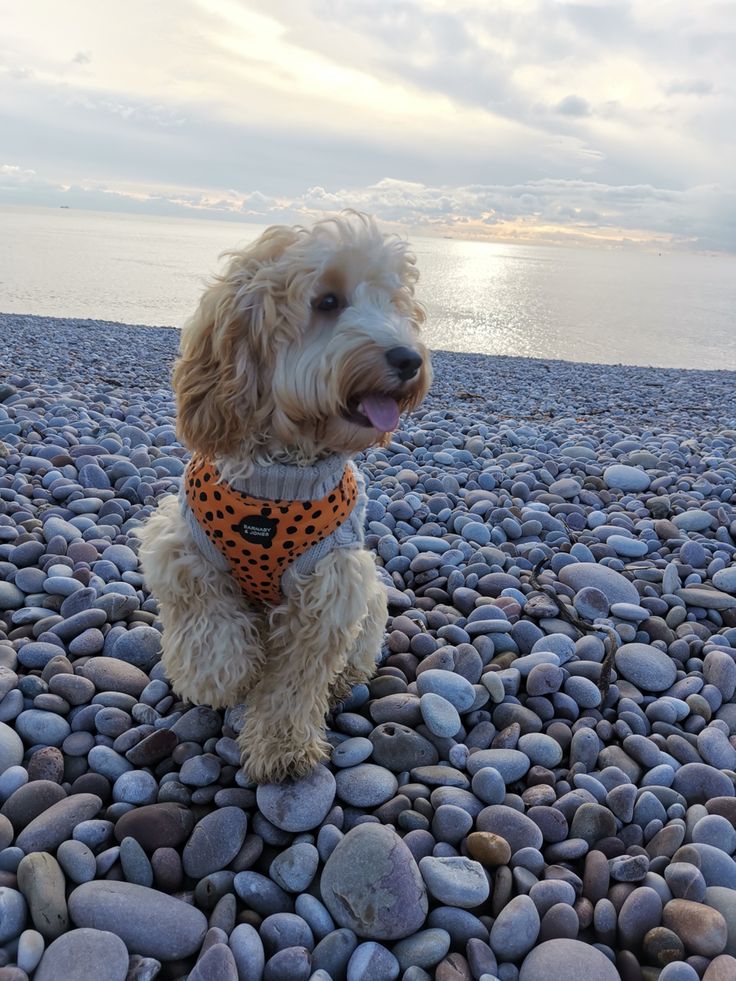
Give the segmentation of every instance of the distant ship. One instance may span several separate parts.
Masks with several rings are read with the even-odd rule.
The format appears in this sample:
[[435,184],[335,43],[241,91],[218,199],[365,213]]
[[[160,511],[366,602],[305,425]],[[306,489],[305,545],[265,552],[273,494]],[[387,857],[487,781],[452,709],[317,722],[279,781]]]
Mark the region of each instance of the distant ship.
[[61,205],[60,208],[63,209],[68,209],[71,207],[67,205]]

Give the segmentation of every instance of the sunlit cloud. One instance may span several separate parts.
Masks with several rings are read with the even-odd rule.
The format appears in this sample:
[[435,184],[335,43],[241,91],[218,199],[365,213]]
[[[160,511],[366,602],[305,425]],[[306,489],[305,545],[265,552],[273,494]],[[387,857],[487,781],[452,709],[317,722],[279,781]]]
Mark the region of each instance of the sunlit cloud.
[[234,217],[253,221],[302,220],[348,206],[370,209],[385,221],[443,234],[546,241],[571,240],[707,249],[736,249],[735,209],[736,109],[736,9],[723,3],[680,0],[595,0],[549,3],[538,0],[304,0],[162,0],[158,4],[37,0],[32,4],[5,4],[0,59],[1,202],[56,204],[60,194],[77,206]]

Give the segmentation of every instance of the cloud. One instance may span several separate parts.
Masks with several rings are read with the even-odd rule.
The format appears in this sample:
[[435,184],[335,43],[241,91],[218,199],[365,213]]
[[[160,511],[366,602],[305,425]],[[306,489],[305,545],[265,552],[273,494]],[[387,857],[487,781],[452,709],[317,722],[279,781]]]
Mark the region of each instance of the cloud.
[[666,85],[664,90],[667,95],[675,95],[682,94],[699,96],[703,96],[712,94],[714,89],[713,83],[705,79],[694,78],[696,79],[674,79]]
[[293,195],[266,194],[258,190],[177,188],[141,190],[96,184],[60,186],[30,171],[8,164],[0,166],[0,199],[56,205],[63,203],[77,207],[254,221],[263,224],[305,222],[329,216],[347,207],[370,212],[386,225],[407,231],[506,241],[543,242],[582,242],[612,246],[636,243],[670,249],[685,248],[707,251],[736,251],[736,192],[709,184],[680,190],[643,185],[610,185],[584,180],[547,179],[510,184],[475,184],[453,187],[389,178],[365,186],[343,187],[310,186]]
[[587,100],[577,95],[571,94],[559,101],[553,110],[562,115],[579,118],[591,115],[591,109]]
[[45,178],[4,181],[3,200],[45,200],[64,192],[87,205],[247,217],[253,220],[296,220],[351,204],[379,211],[386,220],[474,235],[603,237],[613,242],[619,234],[711,248],[732,247],[736,129],[728,124],[736,115],[736,8],[727,4],[669,0],[665,6],[645,0],[493,0],[302,0],[163,0],[153,5],[131,5],[111,30],[112,2],[100,0],[92,17],[82,0],[39,0],[33,5],[11,4],[5,14],[0,62],[0,129],[8,164]]

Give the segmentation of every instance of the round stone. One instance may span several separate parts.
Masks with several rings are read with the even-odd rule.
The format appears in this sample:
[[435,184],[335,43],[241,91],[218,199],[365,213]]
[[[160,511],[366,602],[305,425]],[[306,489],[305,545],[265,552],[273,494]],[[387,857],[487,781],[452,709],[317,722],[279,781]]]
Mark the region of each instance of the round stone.
[[17,869],[18,885],[27,901],[34,925],[47,941],[56,939],[68,929],[68,918],[65,894],[65,879],[59,863],[53,856],[45,852],[35,852],[24,857],[19,864]]
[[313,880],[319,865],[319,852],[315,846],[307,842],[298,842],[276,856],[270,866],[269,875],[281,888],[289,892],[298,893],[305,892]]
[[43,851],[53,852],[64,841],[71,837],[73,829],[81,822],[91,819],[98,813],[102,806],[100,798],[93,794],[81,793],[61,800],[45,810],[28,824],[18,836],[16,843],[26,854]]
[[358,936],[386,940],[400,939],[416,932],[424,923],[428,908],[426,889],[418,868],[408,848],[388,825],[361,824],[352,829],[337,845],[327,860],[321,877],[320,888],[322,899],[339,926],[351,928]]
[[369,738],[373,746],[373,759],[375,763],[396,773],[408,771],[420,766],[437,764],[439,757],[438,751],[431,742],[407,726],[391,722],[387,722],[376,727],[370,734]]
[[361,981],[368,978],[377,981],[395,981],[400,973],[400,965],[398,960],[386,947],[373,941],[368,941],[357,946],[350,958],[347,967],[346,981]]
[[519,750],[525,754],[533,765],[539,765],[551,769],[559,765],[563,756],[562,748],[558,742],[549,736],[539,733],[528,733],[520,737],[518,743]]
[[624,678],[644,692],[662,692],[674,683],[677,669],[675,661],[662,651],[648,644],[636,643],[628,643],[621,646],[616,653],[615,658],[616,668]]
[[609,488],[617,489],[627,492],[641,492],[647,490],[650,485],[650,478],[642,469],[624,464],[614,464],[604,469],[603,480]]
[[1,813],[11,822],[17,834],[39,815],[53,805],[66,798],[66,793],[60,785],[50,780],[34,780],[13,792],[2,807]]
[[310,830],[321,824],[333,804],[336,791],[335,777],[325,766],[317,766],[312,772],[301,780],[285,782],[281,784],[263,784],[258,787],[256,793],[257,804],[262,814],[273,824],[282,830],[296,833]]
[[374,764],[364,763],[357,766],[339,770],[335,776],[337,795],[339,799],[352,806],[365,808],[378,806],[392,798],[396,793],[398,786],[397,778],[392,772]]
[[4,723],[0,721],[0,774],[4,773],[8,768],[18,765],[23,761],[24,749],[22,741],[14,730]]
[[509,845],[513,853],[523,848],[541,849],[543,842],[543,836],[539,827],[525,814],[506,805],[501,804],[487,806],[481,811],[476,820],[476,827],[478,831],[491,832],[503,838]]
[[720,913],[726,923],[727,929],[727,943],[724,952],[736,957],[736,889],[719,886],[709,886],[705,891],[704,901],[706,905]]
[[247,815],[242,809],[232,806],[226,806],[218,809],[203,817],[195,827],[183,851],[183,865],[185,873],[195,879],[200,879],[213,872],[226,868],[242,847],[247,828]]
[[[225,942],[217,942],[208,947],[200,957],[188,977],[188,981],[210,981],[216,977],[219,981],[238,981],[238,968],[233,954]],[[223,935],[223,940],[226,940],[226,935]]]
[[419,932],[413,936],[397,942],[393,947],[392,952],[397,959],[402,970],[405,971],[414,966],[426,969],[430,969],[441,961],[449,950],[452,940],[451,936],[446,930],[439,928],[430,928]]
[[529,769],[531,764],[529,759],[524,753],[514,749],[490,749],[477,751],[468,757],[467,770],[472,776],[485,767],[492,767],[500,774],[506,784],[512,783],[522,778]]
[[519,974],[519,981],[547,981],[551,978],[563,978],[568,981],[620,981],[620,975],[613,963],[599,950],[590,944],[568,938],[559,938],[546,941],[527,954],[522,964]]
[[125,981],[128,970],[129,957],[125,944],[121,938],[111,931],[89,928],[73,929],[55,940],[44,952],[33,981],[59,981],[63,978],[94,978],[98,981]]
[[26,926],[27,912],[27,905],[22,893],[12,888],[5,886],[0,886],[0,943],[5,943],[18,937]]
[[489,868],[508,864],[511,858],[511,848],[508,842],[500,835],[489,832],[476,831],[469,835],[466,840],[466,845],[470,856]]
[[201,911],[178,899],[153,889],[127,882],[103,881],[86,882],[76,888],[69,897],[69,910],[72,920],[79,926],[115,932],[130,950],[161,960],[175,960],[189,956],[199,949],[207,928],[207,920]]
[[489,897],[490,886],[482,865],[475,861],[462,857],[428,857],[420,859],[419,870],[431,895],[441,903],[465,909],[476,908]]
[[194,817],[189,809],[177,803],[165,802],[138,807],[120,816],[115,826],[115,835],[119,842],[128,837],[133,837],[148,853],[152,853],[157,849],[163,847],[177,847],[188,838],[194,825]]
[[685,764],[676,770],[672,785],[672,789],[683,796],[688,804],[701,803],[706,803],[714,797],[734,797],[734,785],[728,775],[715,768],[704,763],[696,762],[691,762]]
[[662,916],[662,901],[658,893],[653,888],[642,886],[633,890],[626,898],[619,912],[618,919],[619,935],[626,949],[638,949],[649,930],[659,927]]
[[458,711],[448,700],[438,694],[427,692],[420,698],[420,709],[424,722],[431,733],[442,738],[451,738],[458,733],[462,725]]
[[[538,936],[540,927],[540,917],[533,900],[527,895],[519,895],[508,902],[495,919],[490,936],[490,945],[497,958],[501,961],[515,961],[525,955],[533,946]],[[559,977],[568,977],[565,973]]]
[[664,906],[662,924],[673,931],[683,942],[688,950],[693,953],[708,957],[716,956],[725,950],[727,943],[727,925],[723,916],[715,909],[703,904],[681,899],[673,899]]
[[577,592],[586,587],[595,587],[603,593],[609,604],[621,602],[633,603],[638,605],[640,597],[636,588],[627,578],[609,567],[588,562],[578,562],[564,566],[558,573],[560,581]]
[[598,804],[585,802],[575,811],[570,829],[570,837],[583,839],[590,847],[603,838],[614,836],[616,832],[616,820],[613,814],[606,807]]
[[420,696],[430,693],[438,695],[453,705],[458,712],[462,713],[468,710],[474,703],[476,697],[472,684],[460,675],[449,671],[430,669],[422,672],[417,676],[416,686]]

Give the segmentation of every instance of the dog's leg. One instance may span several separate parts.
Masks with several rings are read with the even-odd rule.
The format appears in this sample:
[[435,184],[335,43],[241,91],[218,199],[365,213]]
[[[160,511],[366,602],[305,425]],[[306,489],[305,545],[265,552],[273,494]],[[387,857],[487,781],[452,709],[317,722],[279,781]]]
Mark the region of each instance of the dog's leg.
[[247,702],[245,726],[239,738],[246,775],[258,782],[276,782],[305,775],[328,756],[330,748],[324,738],[324,721],[328,706],[330,687],[345,668],[349,654],[354,648],[368,611],[366,601],[371,584],[375,579],[375,569],[364,561],[365,553],[359,550],[337,550],[322,559],[313,575],[296,579],[293,595],[272,613],[269,651],[262,677]]
[[164,629],[162,641],[162,663],[175,691],[181,697],[194,703],[222,707],[236,704],[254,684],[260,673],[265,658],[256,615],[248,610],[238,585],[228,572],[214,566],[197,547],[175,497],[162,499],[158,508],[139,532],[141,543],[139,552],[147,584],[158,600]]
[[362,623],[360,632],[348,653],[346,666],[333,683],[330,694],[330,703],[335,705],[349,696],[354,686],[368,681],[375,673],[383,641],[388,614],[386,592],[384,587],[377,578],[373,556],[368,551],[362,551],[358,554],[365,566],[364,573],[367,613]]

